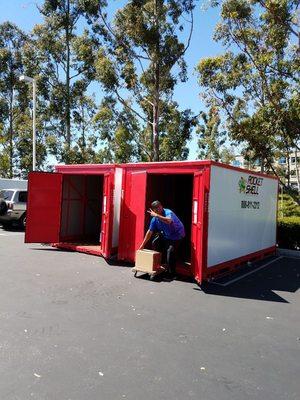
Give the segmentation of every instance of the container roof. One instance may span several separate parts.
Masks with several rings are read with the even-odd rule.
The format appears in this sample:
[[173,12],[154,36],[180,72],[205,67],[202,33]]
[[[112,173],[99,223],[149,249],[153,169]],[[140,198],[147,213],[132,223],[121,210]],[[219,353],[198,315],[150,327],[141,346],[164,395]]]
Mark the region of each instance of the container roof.
[[56,172],[75,173],[79,173],[77,172],[84,173],[95,173],[100,170],[111,170],[115,168],[117,164],[74,164],[68,165],[60,164],[55,166],[55,170]]
[[187,169],[193,169],[198,167],[211,166],[218,166],[222,168],[231,169],[242,173],[265,177],[278,180],[276,176],[250,170],[211,160],[196,160],[194,161],[186,160],[184,161],[172,161],[150,162],[144,162],[116,164],[81,164],[63,165],[59,165],[55,166],[56,172],[69,173],[86,173],[95,174],[101,170],[111,170],[120,167],[126,169],[144,169],[155,170],[162,168],[171,168],[175,167],[178,168],[183,167]]
[[227,164],[211,160],[196,160],[194,161],[186,160],[184,161],[173,161],[151,162],[144,162],[136,163],[120,164],[121,168],[136,169],[142,168],[153,169],[173,167],[187,167],[194,168],[206,166],[220,166],[218,167],[239,171],[242,173],[265,177],[277,180],[279,179],[276,176],[237,167]]

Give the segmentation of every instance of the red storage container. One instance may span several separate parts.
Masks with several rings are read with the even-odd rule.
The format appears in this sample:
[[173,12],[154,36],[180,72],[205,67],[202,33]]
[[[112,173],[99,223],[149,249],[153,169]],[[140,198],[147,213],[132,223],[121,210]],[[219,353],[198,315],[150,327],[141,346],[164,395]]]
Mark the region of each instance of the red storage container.
[[122,171],[114,165],[62,165],[56,166],[55,173],[33,172],[29,174],[28,189],[27,222],[25,237],[25,243],[51,243],[57,247],[69,249],[109,257],[117,251],[118,241],[119,212],[120,204]]
[[186,237],[182,243],[177,258],[177,272],[191,275],[199,283],[216,275],[233,269],[242,263],[269,255],[275,252],[278,181],[275,177],[250,171],[211,161],[196,161],[194,162],[176,162],[142,163],[122,165],[123,173],[118,259],[134,262],[136,250],[138,249],[149,226],[150,218],[146,211],[154,200],[160,200],[165,208],[172,209],[185,225]]

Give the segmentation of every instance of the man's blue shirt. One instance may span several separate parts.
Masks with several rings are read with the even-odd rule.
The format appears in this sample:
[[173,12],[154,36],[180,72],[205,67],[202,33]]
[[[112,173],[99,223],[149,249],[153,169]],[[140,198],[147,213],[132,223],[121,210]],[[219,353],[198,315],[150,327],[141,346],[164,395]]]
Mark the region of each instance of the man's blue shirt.
[[171,240],[177,240],[182,239],[185,235],[185,231],[184,226],[182,223],[172,210],[163,208],[163,216],[173,219],[171,220],[173,221],[169,224],[162,221],[157,217],[152,217],[149,228],[150,232],[158,232],[163,234],[164,238]]

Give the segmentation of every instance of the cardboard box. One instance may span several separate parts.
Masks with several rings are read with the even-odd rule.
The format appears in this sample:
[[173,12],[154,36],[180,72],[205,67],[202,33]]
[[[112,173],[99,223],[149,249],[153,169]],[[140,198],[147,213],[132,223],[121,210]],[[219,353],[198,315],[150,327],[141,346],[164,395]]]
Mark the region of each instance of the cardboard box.
[[136,253],[136,257],[135,268],[140,271],[145,272],[151,273],[154,272],[160,268],[161,264],[161,253],[152,250],[144,249],[142,250],[138,250]]

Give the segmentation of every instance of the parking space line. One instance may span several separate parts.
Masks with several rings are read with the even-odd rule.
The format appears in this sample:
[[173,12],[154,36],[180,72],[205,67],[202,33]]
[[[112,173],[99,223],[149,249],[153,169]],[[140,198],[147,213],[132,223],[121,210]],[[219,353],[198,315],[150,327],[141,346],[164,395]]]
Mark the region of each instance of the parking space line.
[[228,285],[238,281],[243,278],[252,274],[262,269],[280,259],[284,258],[284,256],[280,256],[273,260],[272,260],[261,266],[240,276],[229,281],[223,284],[211,282],[217,285],[225,287],[228,286]]
[[22,232],[9,232],[7,233],[0,233],[0,236],[7,236],[5,237],[14,236],[21,236],[22,234]]

